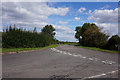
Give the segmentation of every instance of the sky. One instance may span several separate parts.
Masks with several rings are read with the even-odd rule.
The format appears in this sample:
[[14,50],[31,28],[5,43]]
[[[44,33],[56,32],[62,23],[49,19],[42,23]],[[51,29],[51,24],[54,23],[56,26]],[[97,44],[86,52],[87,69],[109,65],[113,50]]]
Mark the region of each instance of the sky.
[[[5,27],[9,25],[17,24],[15,25],[18,27],[26,28],[28,30],[33,30],[35,26],[36,27],[38,32],[40,32],[43,27],[48,24],[49,25],[51,24],[56,29],[55,33],[56,32],[55,38],[61,41],[77,41],[74,36],[75,34],[75,30],[76,26],[81,26],[85,23],[96,23],[96,24],[99,28],[103,28],[102,32],[106,32],[105,33],[110,35],[111,36],[117,34],[118,34],[118,2],[3,2],[2,5],[2,26]],[[0,28],[0,32],[2,29],[3,28]]]

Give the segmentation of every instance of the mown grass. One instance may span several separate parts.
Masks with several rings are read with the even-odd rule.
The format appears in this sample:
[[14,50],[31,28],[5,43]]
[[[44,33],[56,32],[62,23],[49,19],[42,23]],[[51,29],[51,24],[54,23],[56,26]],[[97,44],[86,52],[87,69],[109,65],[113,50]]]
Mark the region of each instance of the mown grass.
[[[52,45],[44,47],[34,48],[2,48],[2,53],[14,52],[23,51],[33,50],[37,50],[44,49],[58,47],[56,46],[63,45],[72,45],[69,43],[65,43],[67,44],[59,44],[59,45],[57,44]],[[106,52],[115,53],[120,53],[119,51],[107,50],[94,47],[87,47],[83,46],[79,46],[77,47],[84,48],[94,50]],[[74,45],[76,45],[76,43],[71,44]]]
[[98,48],[94,47],[87,47],[83,46],[79,46],[77,47],[84,48],[94,50],[106,52],[113,53],[120,53],[120,51],[116,51],[103,49]]
[[55,45],[51,45],[46,47],[32,48],[2,48],[2,53],[13,52],[24,51],[33,50],[37,50],[49,48],[53,48],[58,46],[58,44],[53,44]]

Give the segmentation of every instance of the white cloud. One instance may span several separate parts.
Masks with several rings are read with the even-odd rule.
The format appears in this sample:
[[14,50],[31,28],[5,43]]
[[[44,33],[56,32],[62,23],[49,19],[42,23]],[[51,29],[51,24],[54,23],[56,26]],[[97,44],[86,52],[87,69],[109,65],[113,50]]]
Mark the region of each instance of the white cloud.
[[76,38],[75,40],[74,35],[56,35],[55,37],[61,41],[72,41],[70,42],[76,41]]
[[81,13],[87,9],[83,7],[82,7],[77,11],[80,13]]
[[80,20],[80,18],[78,17],[74,17],[75,20]]
[[[56,8],[52,7],[50,7],[45,3],[28,3],[30,2],[26,3],[22,2],[20,3],[16,2],[6,3],[5,2],[1,5],[3,5],[2,8],[2,19],[3,23],[1,24],[16,24],[16,26],[20,27],[20,26],[27,29],[27,30],[30,29],[34,29],[32,28],[37,27],[38,31],[39,30],[46,25],[49,24],[49,16],[52,15],[65,16],[69,10],[69,8],[65,7],[64,8],[60,7]],[[54,26],[52,27],[55,27],[56,31],[56,33],[61,33],[61,35],[64,35],[62,39],[65,39],[65,35],[72,36],[73,36],[75,32],[73,32],[75,31],[69,28],[69,27],[61,25],[63,26],[61,26],[52,24],[50,24]],[[59,21],[60,24],[65,24],[69,23],[67,22]],[[59,34],[55,34],[57,35]]]
[[61,26],[52,24],[53,26],[56,30],[58,32],[65,34],[74,34],[76,32],[70,28],[65,26]]
[[97,9],[90,13],[90,17],[89,15],[88,20],[92,20],[96,23],[98,27],[102,27],[103,29],[103,31],[107,32],[107,34],[111,35],[109,36],[113,35],[118,34],[118,8],[114,8],[116,9],[111,9],[97,10]]
[[72,29],[66,26],[53,25],[53,28],[54,26],[56,30],[56,34],[55,37],[59,40],[64,41],[68,40],[69,41],[75,41],[74,34],[75,36],[75,31]]
[[89,10],[89,13],[93,12],[91,11],[93,10]]
[[89,17],[88,16],[88,20],[94,20],[95,22],[102,23],[117,23],[118,21],[118,8],[117,8],[113,10],[112,9],[108,10],[110,9],[101,10],[97,10],[97,9],[93,11]]
[[106,32],[107,34],[111,36],[111,35],[115,35],[118,34],[118,24],[116,22],[115,24],[111,23],[96,23],[96,25],[104,29],[102,31]]
[[106,5],[101,8],[99,9],[105,9],[110,7],[110,5]]
[[85,14],[91,14],[92,10],[90,10]]
[[69,10],[69,8],[65,7],[67,8],[63,8],[59,7],[60,8],[49,7],[46,3],[42,2],[43,3],[37,2],[39,3],[35,2],[34,3],[26,2],[27,3],[22,2],[24,3],[20,2],[22,3],[17,2],[13,2],[9,3],[6,2],[2,3],[2,20],[4,25],[4,23],[7,24],[15,24],[27,26],[32,27],[36,27],[34,26],[41,28],[39,27],[43,27],[46,23],[47,24],[49,20],[48,16],[53,15],[65,16]]
[[59,21],[58,23],[64,25],[69,23],[64,21]]

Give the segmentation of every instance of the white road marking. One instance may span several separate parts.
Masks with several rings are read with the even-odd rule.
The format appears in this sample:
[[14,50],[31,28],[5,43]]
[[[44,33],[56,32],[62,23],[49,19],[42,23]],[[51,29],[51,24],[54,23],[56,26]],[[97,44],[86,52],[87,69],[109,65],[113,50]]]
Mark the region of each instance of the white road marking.
[[89,60],[93,60],[93,58],[89,58]]
[[95,78],[107,75],[104,73],[103,74],[92,76],[87,78]]
[[106,63],[106,61],[101,61],[102,63]]
[[85,59],[87,57],[81,57]]
[[[88,77],[86,78],[96,78],[101,77],[106,75],[111,74],[118,72],[118,70],[114,70],[116,71],[106,72],[108,73],[103,73],[101,74]],[[84,79],[86,79],[85,77]]]
[[79,55],[68,53],[70,52],[61,51],[55,48],[52,48],[50,49],[56,52],[68,55],[76,57],[81,57],[79,58],[87,59],[91,61],[98,61],[102,63],[111,65],[116,63],[117,62],[106,60],[101,60],[97,58],[91,58],[83,56],[79,54]]
[[[101,60],[97,58],[91,58],[83,56],[79,54],[80,55],[73,54],[63,51],[61,51],[55,48],[51,48],[51,50],[61,53],[66,54],[71,56],[78,57],[85,59],[87,59],[93,61],[91,60],[102,62],[100,63],[108,64],[112,65],[110,64],[115,64],[117,62],[106,60]],[[106,75],[110,74],[114,74],[114,73],[118,72],[118,70],[114,70],[116,71],[113,71],[105,73],[101,73],[101,74],[88,77],[86,77],[81,80],[84,80],[90,78],[99,78]],[[118,66],[120,66],[119,64]]]
[[95,61],[99,61],[101,59],[95,58],[94,59]]
[[76,56],[79,56],[74,54],[73,56],[78,57]]
[[67,55],[71,55],[71,54],[67,52]]
[[65,54],[66,54],[66,52],[62,52]]

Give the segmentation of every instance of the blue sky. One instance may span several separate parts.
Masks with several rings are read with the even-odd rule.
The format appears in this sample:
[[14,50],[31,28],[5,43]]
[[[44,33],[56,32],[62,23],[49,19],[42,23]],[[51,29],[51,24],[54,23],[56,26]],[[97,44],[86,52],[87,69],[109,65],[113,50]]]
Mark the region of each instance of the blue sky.
[[[91,20],[92,21],[87,20],[87,19],[89,15],[88,14],[84,14],[86,13],[90,10],[94,11],[96,9],[100,9],[106,6],[108,6],[108,7],[104,9],[114,9],[118,7],[118,3],[116,2],[60,2],[56,3],[56,1],[54,4],[54,1],[52,5],[49,5],[49,3],[47,4],[51,7],[55,7],[56,8],[61,7],[65,8],[63,7],[69,7],[69,13],[68,11],[67,15],[63,16],[52,15],[48,17],[51,19],[52,19],[54,20],[50,22],[54,24],[59,24],[55,21],[57,20],[58,22],[60,20],[70,22],[66,25],[69,25],[73,30],[74,28],[75,27],[81,25],[83,25],[83,23],[88,22],[95,22]],[[79,8],[83,7],[87,9],[82,13],[80,13],[78,12]],[[75,17],[80,17],[80,20],[75,21],[74,18]]]
[[33,3],[27,2],[13,2],[9,3],[5,2],[2,5],[2,18],[3,24],[1,25],[5,26],[11,24],[11,25],[15,24],[19,27],[27,28],[28,30],[32,30],[36,26],[38,31],[46,25],[48,24],[52,24],[54,28],[55,26],[56,32],[56,38],[61,41],[76,41],[75,37],[74,39],[75,32],[75,30],[74,32],[76,26],[81,26],[85,23],[96,23],[97,26],[103,28],[103,32],[105,32],[111,36],[112,35],[114,35],[118,33],[118,28],[117,23],[118,17],[118,3],[116,2],[41,2],[31,2]]

